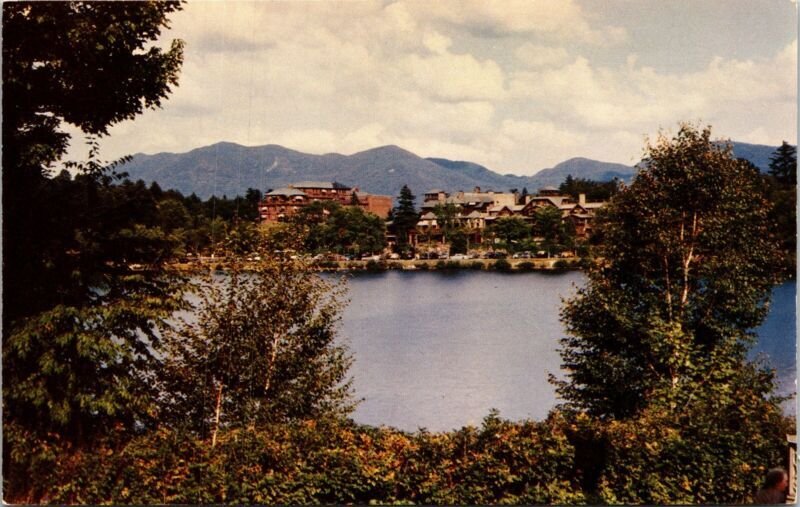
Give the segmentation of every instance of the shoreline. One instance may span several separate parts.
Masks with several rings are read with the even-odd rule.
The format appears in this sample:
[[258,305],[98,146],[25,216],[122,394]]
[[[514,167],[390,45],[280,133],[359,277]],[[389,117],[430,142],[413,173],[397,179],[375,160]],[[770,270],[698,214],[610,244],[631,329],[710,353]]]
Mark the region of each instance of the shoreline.
[[[500,259],[475,259],[453,260],[449,259],[417,260],[381,260],[323,261],[310,264],[313,269],[322,272],[380,271],[396,270],[409,271],[437,271],[460,270],[514,272],[546,271],[550,272],[582,270],[589,261],[579,257],[563,258]],[[217,259],[204,259],[196,262],[170,263],[166,265],[167,269],[184,272],[215,270],[216,271],[225,271],[230,269],[230,263],[224,258]],[[244,270],[253,269],[258,262],[254,261],[245,261],[242,265]]]

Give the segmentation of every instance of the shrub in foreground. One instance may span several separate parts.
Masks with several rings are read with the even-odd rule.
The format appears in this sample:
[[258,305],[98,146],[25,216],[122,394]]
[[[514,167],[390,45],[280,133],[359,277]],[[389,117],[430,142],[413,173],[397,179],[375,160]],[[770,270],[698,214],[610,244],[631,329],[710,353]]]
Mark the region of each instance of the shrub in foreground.
[[217,447],[177,430],[159,430],[140,436],[119,449],[102,441],[93,452],[65,454],[54,463],[50,485],[37,500],[61,503],[315,503],[424,503],[428,504],[551,503],[580,503],[584,497],[570,480],[574,453],[558,421],[511,423],[491,414],[480,428],[469,427],[446,433],[421,432],[410,434],[390,429],[361,426],[346,422],[320,420],[268,426],[260,430],[237,430],[220,433]]

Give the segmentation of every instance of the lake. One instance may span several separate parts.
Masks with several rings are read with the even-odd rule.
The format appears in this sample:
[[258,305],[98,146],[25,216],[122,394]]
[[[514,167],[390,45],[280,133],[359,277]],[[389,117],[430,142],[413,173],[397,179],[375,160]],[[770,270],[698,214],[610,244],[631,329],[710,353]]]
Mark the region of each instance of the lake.
[[[559,374],[560,358],[556,349],[563,330],[559,317],[561,298],[570,296],[585,279],[581,272],[549,273],[510,273],[465,271],[447,272],[410,272],[392,271],[376,273],[356,272],[348,276],[350,303],[343,315],[342,333],[352,350],[355,362],[351,370],[357,397],[364,398],[352,417],[359,423],[390,426],[409,431],[424,428],[434,431],[444,431],[470,424],[477,426],[492,408],[498,408],[502,417],[514,420],[526,418],[542,419],[557,402],[553,387],[546,381],[549,373]],[[776,288],[769,317],[759,331],[759,341],[752,354],[762,354],[776,370],[783,392],[794,392],[795,364],[795,301],[796,285],[794,280]]]

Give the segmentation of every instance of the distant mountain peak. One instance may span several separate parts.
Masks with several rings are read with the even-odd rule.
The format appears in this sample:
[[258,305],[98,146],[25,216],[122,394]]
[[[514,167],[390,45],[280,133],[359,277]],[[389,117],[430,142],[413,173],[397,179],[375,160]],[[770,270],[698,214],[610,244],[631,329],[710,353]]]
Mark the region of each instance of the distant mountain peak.
[[[574,157],[529,176],[500,174],[474,162],[449,160],[442,158],[423,158],[397,145],[385,145],[348,155],[334,153],[322,155],[308,154],[277,145],[246,146],[228,140],[182,153],[137,154],[122,168],[134,180],[157,181],[162,188],[178,190],[187,195],[195,193],[203,199],[215,195],[243,195],[248,188],[266,189],[280,187],[299,181],[337,181],[358,187],[364,192],[396,196],[403,185],[408,185],[417,196],[434,187],[453,192],[475,188],[502,190],[527,188],[530,192],[545,186],[558,186],[568,176],[604,181],[616,178],[628,181],[638,169],[627,165],[602,162],[582,157]],[[734,143],[734,155],[749,159],[764,170],[773,147]]]
[[358,152],[350,156],[360,156],[377,154],[388,155],[394,155],[411,156],[419,159],[419,156],[399,146],[393,144],[381,146]]

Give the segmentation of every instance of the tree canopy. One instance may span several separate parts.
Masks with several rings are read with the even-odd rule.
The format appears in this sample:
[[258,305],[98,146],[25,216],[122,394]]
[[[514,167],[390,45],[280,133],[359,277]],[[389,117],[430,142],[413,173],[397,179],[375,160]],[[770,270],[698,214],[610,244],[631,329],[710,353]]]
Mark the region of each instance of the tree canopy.
[[[53,262],[56,257],[63,261],[71,259],[63,256],[63,244],[76,234],[69,217],[76,212],[68,205],[55,210],[49,203],[51,183],[46,180],[52,166],[66,151],[70,136],[62,131],[62,123],[74,124],[86,134],[103,135],[111,125],[133,117],[147,108],[158,107],[176,83],[182,59],[183,42],[175,40],[167,52],[152,45],[167,26],[167,15],[180,8],[179,2],[11,2],[3,4],[3,230],[4,256],[3,285],[4,295],[4,328],[8,329],[17,317],[31,314],[61,300],[57,295],[73,285],[75,263],[60,264]],[[108,184],[110,177],[105,165],[97,160],[97,144],[93,142],[90,162],[81,168],[97,180],[87,185],[85,203],[93,212],[99,187]],[[103,270],[102,262],[83,263],[82,274],[94,276],[87,271]],[[88,252],[83,249],[74,252],[79,256]]]
[[179,2],[11,2],[3,5],[3,59],[4,169],[16,168],[23,163],[31,168],[46,166],[63,154],[69,136],[59,130],[61,122],[71,123],[87,134],[106,134],[109,126],[140,114],[144,109],[158,107],[177,83],[182,57],[183,42],[175,40],[167,51],[148,45],[156,40],[167,25],[167,15],[181,8]]
[[782,144],[770,157],[769,169],[769,173],[779,180],[782,184],[797,185],[797,170],[796,147],[789,144],[784,140]]
[[575,199],[578,199],[580,194],[585,194],[587,201],[606,201],[617,192],[619,183],[615,179],[614,181],[600,182],[582,178],[576,178],[569,174],[563,183],[559,184],[559,191],[563,194],[569,195]]
[[397,238],[398,246],[404,248],[408,243],[408,232],[415,227],[418,221],[418,214],[414,205],[415,197],[406,184],[401,189],[398,199],[398,206],[393,209],[392,218],[393,216],[393,227]]
[[243,273],[235,265],[226,276],[210,275],[204,277],[197,292],[199,300],[194,318],[178,327],[165,329],[166,357],[161,375],[163,420],[175,426],[190,429],[202,438],[212,436],[214,444],[220,427],[229,429],[302,419],[346,415],[353,405],[347,373],[351,361],[345,346],[336,343],[336,326],[343,303],[343,287],[327,283],[298,262],[287,259],[270,259],[264,251],[262,260]]
[[[742,501],[755,489],[760,472],[780,459],[783,424],[770,370],[747,360],[747,352],[755,337],[753,329],[763,321],[773,285],[780,279],[780,255],[769,219],[770,207],[761,190],[760,175],[749,165],[733,158],[730,147],[712,143],[710,130],[684,125],[673,138],[662,136],[647,148],[643,166],[631,185],[617,193],[597,220],[599,262],[588,272],[588,284],[566,303],[561,313],[569,336],[563,339],[561,352],[566,380],[552,379],[568,410],[600,422],[584,445],[603,457],[603,469],[594,486],[604,503],[729,503]],[[727,477],[723,482],[710,477]]]
[[589,283],[564,309],[564,318],[572,338],[566,339],[563,355],[572,383],[559,386],[559,391],[570,403],[601,416],[628,416],[645,406],[656,393],[689,395],[693,385],[713,375],[736,375],[743,368],[745,345],[753,340],[751,330],[763,320],[772,286],[777,280],[778,252],[767,217],[770,207],[760,190],[758,175],[747,165],[733,158],[729,147],[716,147],[710,140],[710,129],[699,131],[684,125],[673,139],[662,137],[649,147],[644,166],[630,186],[621,191],[599,217],[596,232],[600,239],[598,254],[605,262],[589,273]]
[[177,2],[11,2],[3,4],[3,251],[4,480],[12,467],[23,481],[36,481],[29,472],[47,461],[48,450],[63,443],[80,447],[109,432],[133,432],[152,422],[152,377],[158,369],[158,325],[180,307],[182,287],[171,274],[134,270],[133,263],[153,268],[167,258],[175,240],[156,226],[159,210],[144,183],[114,184],[113,166],[99,161],[97,140],[90,141],[90,162],[79,166],[79,175],[73,181],[66,172],[50,179],[53,165],[65,154],[70,137],[61,129],[66,122],[93,136],[104,135],[110,126],[159,105],[176,83],[182,59],[182,42],[176,40],[166,52],[152,45],[167,25],[167,15],[181,7]]

